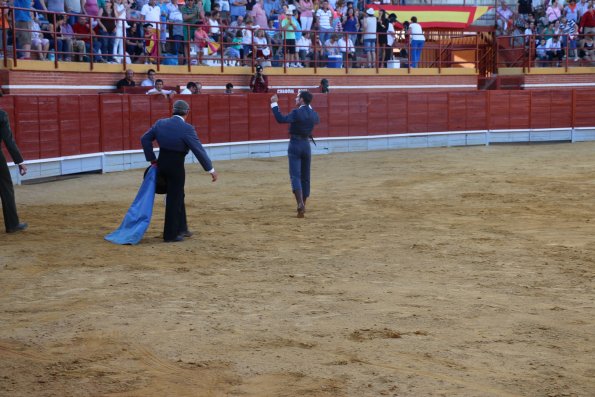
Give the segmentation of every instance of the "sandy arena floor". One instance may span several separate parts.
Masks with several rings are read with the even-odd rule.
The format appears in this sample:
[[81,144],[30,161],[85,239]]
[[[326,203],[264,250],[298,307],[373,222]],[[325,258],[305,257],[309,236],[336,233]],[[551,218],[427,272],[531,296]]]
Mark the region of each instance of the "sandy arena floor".
[[160,195],[151,227],[140,246],[115,246],[101,239],[118,226],[140,183],[142,170],[102,175],[90,175],[54,182],[16,187],[19,210],[31,229],[16,235],[0,234],[0,396],[27,396],[266,396],[594,396],[595,384],[595,143],[407,150],[319,156],[314,158],[313,192],[304,221],[294,218],[295,205],[289,187],[285,158],[216,162],[221,180],[213,185],[198,165],[188,166],[187,199],[189,222],[196,235],[180,244],[162,244],[163,203]]

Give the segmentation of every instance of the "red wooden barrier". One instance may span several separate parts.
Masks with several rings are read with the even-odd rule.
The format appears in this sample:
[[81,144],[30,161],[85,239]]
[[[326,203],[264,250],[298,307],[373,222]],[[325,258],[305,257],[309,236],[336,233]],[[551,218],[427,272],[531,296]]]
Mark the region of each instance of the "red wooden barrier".
[[[506,91],[449,92],[404,92],[353,94],[314,94],[313,106],[319,114],[321,122],[315,129],[315,137],[329,137],[498,129],[536,129],[582,127],[595,127],[595,96],[588,90]],[[8,96],[0,97],[0,107],[8,113],[13,131],[24,156],[28,160],[121,150],[140,149],[140,137],[157,119],[169,116],[173,100],[159,96],[104,94],[100,95]],[[192,110],[188,121],[194,125],[203,143],[222,143],[240,141],[283,139],[288,137],[288,126],[276,122],[270,110],[270,94],[225,94],[183,96],[190,104]],[[278,100],[283,113],[289,112],[294,106],[295,94],[281,94]]]

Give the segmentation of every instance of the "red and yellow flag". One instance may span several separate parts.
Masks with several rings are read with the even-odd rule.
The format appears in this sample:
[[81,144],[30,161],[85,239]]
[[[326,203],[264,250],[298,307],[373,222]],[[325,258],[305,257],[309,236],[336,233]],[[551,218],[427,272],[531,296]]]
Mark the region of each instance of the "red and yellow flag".
[[416,16],[419,24],[424,28],[452,28],[461,29],[467,27],[488,11],[492,7],[488,6],[406,6],[384,5],[372,5],[368,6],[374,9],[377,15],[379,10],[385,10],[388,14],[395,13],[399,22],[410,21],[412,16]]

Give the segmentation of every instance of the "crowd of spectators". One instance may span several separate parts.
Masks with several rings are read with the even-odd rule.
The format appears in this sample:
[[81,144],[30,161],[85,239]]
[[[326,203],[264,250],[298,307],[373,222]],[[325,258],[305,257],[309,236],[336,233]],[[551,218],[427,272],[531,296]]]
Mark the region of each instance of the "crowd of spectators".
[[535,58],[538,66],[560,66],[562,60],[567,58],[576,62],[583,60],[590,62],[595,62],[595,54],[593,44],[595,36],[595,13],[593,0],[545,0],[544,2],[528,0],[518,0],[518,6],[515,12],[504,0],[496,10],[496,35],[501,36],[511,36],[512,48],[524,47],[528,50],[535,51],[530,55]]
[[[14,29],[7,29],[8,43],[16,45],[18,58],[29,59],[107,63],[182,64],[206,64],[223,59],[228,66],[252,66],[254,61],[264,66],[280,66],[295,67],[336,65],[335,58],[340,58],[339,64],[350,63],[352,67],[386,67],[395,52],[392,47],[400,40],[402,48],[408,48],[407,41],[412,34],[412,45],[418,43],[417,60],[412,60],[412,66],[416,66],[425,38],[419,24],[412,24],[415,31],[407,30],[408,22],[397,22],[397,15],[371,9],[369,4],[381,4],[377,0],[151,0],[14,0],[6,5],[14,6]],[[6,7],[4,16],[10,23],[13,19]],[[401,0],[392,0],[393,4],[399,4]]]

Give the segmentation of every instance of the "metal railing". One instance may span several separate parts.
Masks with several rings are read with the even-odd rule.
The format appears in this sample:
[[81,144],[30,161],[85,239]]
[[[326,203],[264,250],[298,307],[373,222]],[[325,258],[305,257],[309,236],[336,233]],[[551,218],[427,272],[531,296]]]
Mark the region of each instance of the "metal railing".
[[497,57],[496,66],[500,68],[507,67],[521,67],[525,72],[537,67],[560,67],[567,71],[570,67],[592,65],[595,60],[595,55],[592,48],[585,50],[583,47],[587,37],[595,38],[594,34],[582,35],[570,35],[566,34],[558,35],[552,34],[547,36],[539,35],[524,35],[500,36],[496,38]]
[[[220,34],[214,39],[207,34],[209,25],[180,24],[169,22],[159,22],[153,33],[147,34],[141,26],[147,21],[125,20],[131,26],[124,36],[97,32],[88,28],[89,34],[64,35],[55,29],[41,32],[30,29],[16,28],[14,10],[33,11],[29,9],[9,7],[0,7],[2,11],[9,10],[11,29],[2,29],[2,53],[4,57],[4,66],[7,67],[9,58],[13,58],[13,66],[17,67],[20,59],[28,53],[35,54],[37,58],[52,60],[55,68],[70,58],[87,63],[92,71],[96,63],[112,60],[125,70],[129,62],[155,64],[158,71],[161,65],[184,65],[190,72],[192,65],[205,65],[219,67],[221,71],[230,66],[244,66],[253,67],[259,63],[274,67],[281,67],[285,70],[292,67],[331,68],[342,68],[346,73],[352,68],[378,69],[401,67],[410,70],[414,67],[448,68],[457,67],[468,67],[479,71],[480,47],[488,46],[477,32],[463,35],[459,32],[430,31],[425,33],[426,41],[421,51],[411,44],[407,32],[399,31],[394,33],[392,46],[388,46],[387,33],[375,33],[373,45],[366,47],[363,32],[338,32],[302,31],[296,32],[298,36],[311,35],[311,44],[308,49],[296,43],[295,49],[296,57],[289,55],[291,48],[285,38],[286,31],[279,29],[258,29],[219,25]],[[49,42],[49,50],[37,48],[26,49],[18,46],[17,37],[23,33],[41,33]],[[100,20],[122,23],[122,19],[53,12],[48,11],[40,13],[56,21],[59,15],[66,17],[87,17],[89,27]],[[248,31],[249,42],[231,42],[229,32]],[[124,51],[114,55],[113,50],[104,46],[113,40],[122,40]],[[474,59],[457,59],[453,53],[476,50]],[[163,38],[163,32],[179,31],[180,26],[184,33],[183,37],[178,35]],[[266,44],[258,44],[254,38],[257,34],[266,38]],[[83,51],[67,50],[74,44]],[[326,41],[335,34],[337,40]],[[196,31],[206,31],[197,35]],[[149,53],[151,45],[154,51]],[[467,40],[461,41],[464,36]]]

